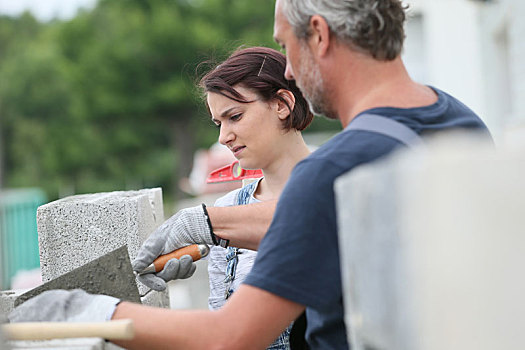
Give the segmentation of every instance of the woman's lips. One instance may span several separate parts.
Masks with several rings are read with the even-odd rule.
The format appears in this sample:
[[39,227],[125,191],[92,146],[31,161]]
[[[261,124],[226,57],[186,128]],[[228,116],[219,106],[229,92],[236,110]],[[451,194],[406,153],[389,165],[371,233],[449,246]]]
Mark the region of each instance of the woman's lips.
[[237,146],[239,147],[234,147],[232,150],[233,154],[237,159],[238,157],[242,152],[244,150],[245,146]]

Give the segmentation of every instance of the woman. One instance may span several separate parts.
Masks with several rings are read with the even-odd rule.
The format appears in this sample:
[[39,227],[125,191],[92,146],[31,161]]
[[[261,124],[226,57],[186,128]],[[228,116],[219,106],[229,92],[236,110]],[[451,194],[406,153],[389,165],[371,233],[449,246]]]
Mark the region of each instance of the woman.
[[[300,131],[307,127],[313,118],[306,101],[293,81],[287,81],[284,77],[286,57],[278,51],[262,47],[240,49],[202,78],[200,84],[206,95],[207,106],[213,121],[220,130],[219,142],[229,148],[244,169],[262,169],[263,177],[257,181],[227,194],[216,201],[215,206],[229,206],[276,199],[278,198],[294,166],[310,153],[302,137]],[[208,258],[208,268],[210,280],[209,308],[213,310],[222,307],[231,294],[237,289],[250,271],[256,256],[256,251],[231,247],[225,248],[213,246]],[[289,349],[289,328],[271,345],[268,349]]]

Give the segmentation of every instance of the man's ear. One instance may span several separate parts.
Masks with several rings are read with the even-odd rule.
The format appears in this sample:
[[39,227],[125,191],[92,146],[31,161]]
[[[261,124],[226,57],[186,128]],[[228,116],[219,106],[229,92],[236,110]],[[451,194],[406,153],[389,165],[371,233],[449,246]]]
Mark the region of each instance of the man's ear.
[[284,120],[290,116],[294,108],[295,102],[295,98],[294,94],[290,91],[285,89],[281,89],[277,91],[277,95],[281,97],[284,100],[275,99],[277,108],[277,111],[279,119]]
[[330,43],[330,29],[326,21],[322,16],[318,15],[313,15],[310,19],[309,23],[311,31],[311,35],[308,40],[309,40],[309,44],[312,51],[317,53],[317,55],[321,57],[325,55],[328,50]]

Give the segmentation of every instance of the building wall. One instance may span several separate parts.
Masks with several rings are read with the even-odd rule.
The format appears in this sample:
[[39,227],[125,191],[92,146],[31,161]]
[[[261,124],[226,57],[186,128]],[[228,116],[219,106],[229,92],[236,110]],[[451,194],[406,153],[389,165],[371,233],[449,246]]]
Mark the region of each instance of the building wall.
[[433,85],[457,97],[481,116],[493,133],[497,142],[501,140],[505,132],[510,129],[519,129],[525,122],[525,53],[525,22],[521,19],[525,13],[525,2],[520,0],[478,1],[472,0],[411,0],[406,2],[410,7],[404,58],[408,69],[414,79],[422,83]]
[[521,0],[507,0],[507,6],[505,10],[506,19],[509,27],[508,33],[511,44],[510,51],[510,74],[512,78],[512,84],[511,93],[513,104],[513,121],[519,121],[525,124],[525,37],[525,21],[522,20],[525,13],[525,2]]

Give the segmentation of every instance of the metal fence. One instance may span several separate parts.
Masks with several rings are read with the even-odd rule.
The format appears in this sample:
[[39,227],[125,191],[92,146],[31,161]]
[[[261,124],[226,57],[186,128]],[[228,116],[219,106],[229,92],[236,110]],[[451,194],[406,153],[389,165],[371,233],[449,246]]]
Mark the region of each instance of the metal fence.
[[36,216],[37,208],[41,205],[46,203],[47,199],[43,191],[35,188],[27,189],[13,189],[0,191],[0,275],[1,279],[0,284],[4,290],[10,287],[12,278],[18,271],[34,269],[40,267]]

